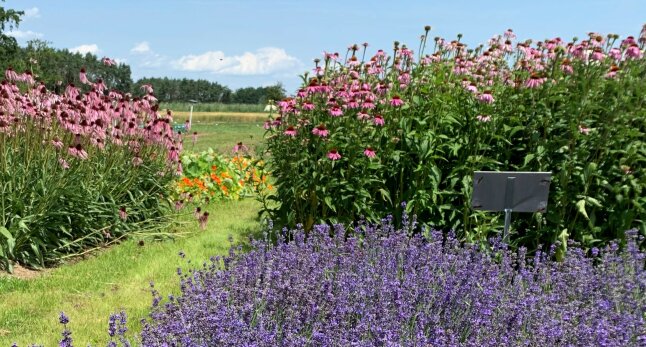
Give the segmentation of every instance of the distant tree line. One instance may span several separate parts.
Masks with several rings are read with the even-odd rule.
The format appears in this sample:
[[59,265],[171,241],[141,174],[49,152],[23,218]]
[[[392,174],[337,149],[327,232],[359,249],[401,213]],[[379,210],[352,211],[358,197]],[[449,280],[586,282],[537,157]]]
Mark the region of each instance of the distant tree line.
[[66,85],[71,83],[82,87],[79,78],[80,69],[84,68],[90,81],[97,82],[100,78],[109,90],[114,89],[131,93],[136,96],[143,94],[140,87],[144,84],[151,84],[158,99],[165,102],[185,102],[189,101],[252,104],[263,104],[270,100],[279,100],[285,97],[286,92],[280,82],[273,86],[240,88],[234,91],[218,83],[205,80],[158,78],[143,78],[133,83],[131,76],[131,67],[125,63],[105,64],[102,58],[89,53],[85,54],[75,53],[65,49],[57,49],[50,46],[48,42],[39,39],[28,41],[24,47],[18,44],[15,38],[6,33],[18,27],[24,12],[0,7],[0,66],[1,72],[10,67],[19,73],[30,71],[36,80],[44,82],[49,90],[60,92],[64,91]]
[[272,86],[260,87],[251,87],[241,88],[233,91],[229,88],[218,83],[205,80],[177,79],[164,77],[162,78],[142,78],[135,83],[132,90],[134,95],[141,94],[140,87],[144,84],[150,84],[155,91],[155,95],[160,101],[169,102],[187,102],[191,101],[206,102],[253,104],[263,104],[270,100],[279,100],[284,98],[286,93],[282,85],[278,83]]

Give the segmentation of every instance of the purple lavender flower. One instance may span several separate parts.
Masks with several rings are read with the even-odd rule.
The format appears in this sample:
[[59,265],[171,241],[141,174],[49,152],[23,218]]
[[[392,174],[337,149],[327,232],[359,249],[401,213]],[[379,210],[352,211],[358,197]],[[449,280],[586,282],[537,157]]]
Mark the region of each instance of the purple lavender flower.
[[627,247],[606,247],[590,258],[583,249],[572,247],[563,262],[552,261],[554,250],[546,252],[538,251],[529,258],[524,247],[514,252],[495,239],[488,247],[460,243],[453,235],[431,230],[411,237],[408,229],[395,230],[390,217],[378,225],[361,225],[361,233],[345,235],[343,226],[316,225],[307,236],[302,229],[285,231],[291,242],[272,245],[259,241],[253,242],[251,251],[245,254],[233,253],[222,262],[215,258],[202,268],[184,272],[180,277],[181,295],[154,307],[148,321],[144,322],[141,342],[146,345],[289,346],[315,345],[320,346],[400,346],[431,345],[435,346],[598,345],[619,346],[640,344],[645,340],[646,288],[645,254],[636,246],[636,234],[627,234]]

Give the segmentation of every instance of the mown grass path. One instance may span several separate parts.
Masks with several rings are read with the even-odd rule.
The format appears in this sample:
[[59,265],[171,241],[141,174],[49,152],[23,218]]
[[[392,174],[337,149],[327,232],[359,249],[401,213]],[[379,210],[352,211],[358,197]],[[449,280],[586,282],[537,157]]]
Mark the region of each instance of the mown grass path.
[[[32,279],[22,279],[0,275],[0,346],[9,346],[15,341],[22,347],[32,343],[55,346],[62,330],[58,320],[59,311],[64,311],[70,318],[70,328],[76,345],[104,345],[108,341],[107,324],[110,313],[124,309],[128,316],[130,333],[141,330],[140,320],[147,316],[151,303],[149,283],[153,281],[160,292],[166,296],[171,293],[178,292],[177,267],[186,267],[186,260],[190,258],[195,266],[199,266],[211,256],[226,254],[230,247],[229,236],[237,244],[246,242],[251,235],[258,232],[260,227],[256,217],[260,204],[252,199],[238,201],[213,203],[207,208],[211,215],[206,230],[201,231],[191,215],[178,218],[186,223],[176,228],[189,235],[173,240],[158,242],[147,239],[132,239],[102,251],[96,252],[87,259],[42,272]],[[185,251],[186,259],[182,260],[177,254],[181,251]]]

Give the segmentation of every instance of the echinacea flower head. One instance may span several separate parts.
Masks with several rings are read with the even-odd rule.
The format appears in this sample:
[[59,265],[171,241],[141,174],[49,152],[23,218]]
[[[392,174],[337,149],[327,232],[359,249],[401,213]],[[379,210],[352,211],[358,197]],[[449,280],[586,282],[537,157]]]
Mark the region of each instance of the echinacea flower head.
[[367,147],[363,152],[364,155],[369,158],[375,158],[376,156],[376,152],[371,147]]
[[341,108],[337,106],[332,106],[328,111],[329,114],[334,117],[338,117],[343,115],[343,112]]
[[403,105],[404,103],[404,101],[398,95],[394,95],[391,99],[390,101],[390,105],[394,107],[399,107]]
[[478,100],[483,103],[488,104],[490,104],[494,102],[495,100],[493,97],[492,92],[489,90],[485,90],[483,93],[478,96]]
[[316,136],[323,137],[327,137],[329,133],[329,132],[325,126],[324,124],[320,124],[312,130],[312,134]]
[[642,53],[637,44],[631,44],[626,51],[626,56],[632,58],[638,59],[642,57]]
[[476,118],[478,121],[483,122],[487,122],[491,121],[491,116],[487,115],[477,115]]
[[384,126],[385,122],[383,116],[379,114],[378,114],[374,116],[373,123],[378,126]]
[[284,132],[284,133],[286,136],[295,137],[297,133],[296,129],[292,126],[289,126]]
[[328,153],[327,155],[328,159],[335,161],[341,159],[341,156],[337,149],[331,149]]
[[233,151],[235,153],[241,151],[245,152],[248,151],[248,147],[241,142],[239,142],[234,146]]
[[63,142],[57,137],[53,137],[55,138],[51,140],[51,144],[58,150],[62,148],[63,146]]
[[581,134],[588,135],[590,133],[591,129],[587,127],[580,125],[579,125],[578,129]]
[[526,82],[525,85],[526,87],[531,89],[540,87],[544,82],[546,80],[534,72]]
[[89,84],[90,83],[87,77],[85,68],[81,68],[79,75],[79,79],[81,83],[85,84]]
[[126,220],[128,215],[125,207],[120,207],[119,210],[119,215],[120,219],[124,220],[124,221]]

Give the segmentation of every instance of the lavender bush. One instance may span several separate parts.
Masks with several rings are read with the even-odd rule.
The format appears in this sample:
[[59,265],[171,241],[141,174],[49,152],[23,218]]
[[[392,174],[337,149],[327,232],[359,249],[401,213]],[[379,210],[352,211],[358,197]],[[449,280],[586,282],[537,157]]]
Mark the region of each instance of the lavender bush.
[[555,247],[528,258],[523,247],[513,253],[503,244],[494,241],[490,250],[485,252],[474,246],[462,244],[453,236],[434,231],[418,233],[411,237],[414,226],[407,223],[402,230],[394,230],[392,219],[387,219],[376,225],[357,224],[354,235],[344,235],[345,226],[337,225],[333,237],[329,226],[316,226],[306,239],[303,229],[293,231],[294,241],[273,246],[263,242],[255,242],[253,250],[245,254],[232,254],[224,259],[214,258],[202,267],[180,275],[181,294],[165,302],[153,288],[153,311],[142,332],[142,344],[160,346],[533,346],[646,346],[646,272],[644,268],[645,255],[636,244],[643,238],[633,231],[627,233],[627,245],[621,249],[614,243],[602,249],[591,249],[588,255],[574,244],[563,262],[552,261]]

